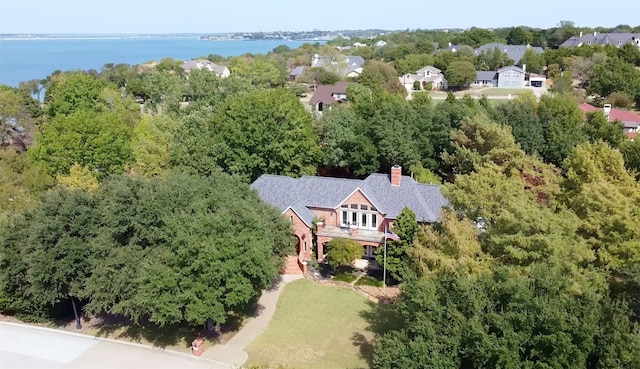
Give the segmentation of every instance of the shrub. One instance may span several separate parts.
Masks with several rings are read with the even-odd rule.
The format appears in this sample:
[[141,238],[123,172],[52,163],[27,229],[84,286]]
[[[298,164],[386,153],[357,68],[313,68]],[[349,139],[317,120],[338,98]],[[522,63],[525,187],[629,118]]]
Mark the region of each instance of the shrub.
[[335,238],[328,243],[327,254],[327,262],[334,268],[350,265],[355,259],[362,257],[364,250],[362,246],[357,242],[353,240],[340,238]]
[[355,285],[358,286],[365,286],[382,287],[383,283],[379,280],[375,278],[368,276],[362,276],[361,278],[356,281]]
[[357,276],[351,273],[340,273],[333,277],[333,280],[338,281],[340,281],[348,283],[352,283],[357,277]]
[[633,102],[632,98],[621,92],[613,92],[606,98],[606,102],[617,108],[623,108],[627,109],[631,107],[633,103]]

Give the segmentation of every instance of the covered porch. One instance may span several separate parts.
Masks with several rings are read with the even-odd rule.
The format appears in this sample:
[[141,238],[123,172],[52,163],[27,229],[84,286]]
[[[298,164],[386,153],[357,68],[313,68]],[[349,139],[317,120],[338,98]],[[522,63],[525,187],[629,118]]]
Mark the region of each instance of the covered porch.
[[364,259],[372,259],[374,255],[375,250],[384,243],[384,232],[378,230],[364,229],[352,226],[326,226],[322,223],[317,223],[317,229],[316,233],[317,241],[317,251],[318,261],[323,261],[326,255],[326,251],[324,250],[325,244],[336,238],[342,238],[355,240],[364,247]]

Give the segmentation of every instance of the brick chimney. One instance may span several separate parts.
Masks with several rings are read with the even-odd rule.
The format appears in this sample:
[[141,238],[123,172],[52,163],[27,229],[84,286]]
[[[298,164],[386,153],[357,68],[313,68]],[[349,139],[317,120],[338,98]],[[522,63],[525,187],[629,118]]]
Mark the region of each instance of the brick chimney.
[[394,186],[400,186],[401,182],[402,172],[402,167],[398,165],[394,165],[391,169],[391,176],[390,174],[391,181],[391,185]]
[[610,121],[611,108],[611,104],[604,104],[603,113],[608,122],[609,121]]

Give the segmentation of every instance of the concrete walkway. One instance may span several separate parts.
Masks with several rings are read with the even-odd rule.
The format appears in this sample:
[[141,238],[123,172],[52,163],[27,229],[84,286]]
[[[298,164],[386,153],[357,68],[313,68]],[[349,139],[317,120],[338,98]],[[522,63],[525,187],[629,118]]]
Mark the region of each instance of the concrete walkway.
[[76,333],[41,327],[5,322],[0,322],[0,367],[15,369],[19,368],[30,369],[99,369],[103,368],[116,369],[142,368],[157,369],[232,369],[231,365],[226,363],[198,357],[191,355],[133,343],[118,341]]
[[216,361],[223,362],[231,364],[235,368],[240,367],[248,360],[248,355],[245,349],[248,345],[265,331],[274,314],[279,297],[285,285],[291,281],[304,278],[303,275],[281,275],[278,280],[270,290],[265,290],[258,301],[258,309],[257,316],[251,318],[249,322],[225,344],[216,345],[210,348],[203,353],[202,357]]

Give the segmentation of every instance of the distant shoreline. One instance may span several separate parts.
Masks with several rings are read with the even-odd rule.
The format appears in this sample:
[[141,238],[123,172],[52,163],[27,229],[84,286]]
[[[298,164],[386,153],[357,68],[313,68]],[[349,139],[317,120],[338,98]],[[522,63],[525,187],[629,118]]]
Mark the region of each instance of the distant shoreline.
[[236,41],[240,42],[245,41],[263,41],[286,42],[326,42],[326,39],[283,39],[271,38],[241,39],[230,37],[203,38],[203,36],[59,36],[61,37],[53,36],[0,36],[0,41],[17,41],[66,40],[150,40],[160,40],[165,39],[169,40],[184,39],[182,40],[191,39],[206,41]]

